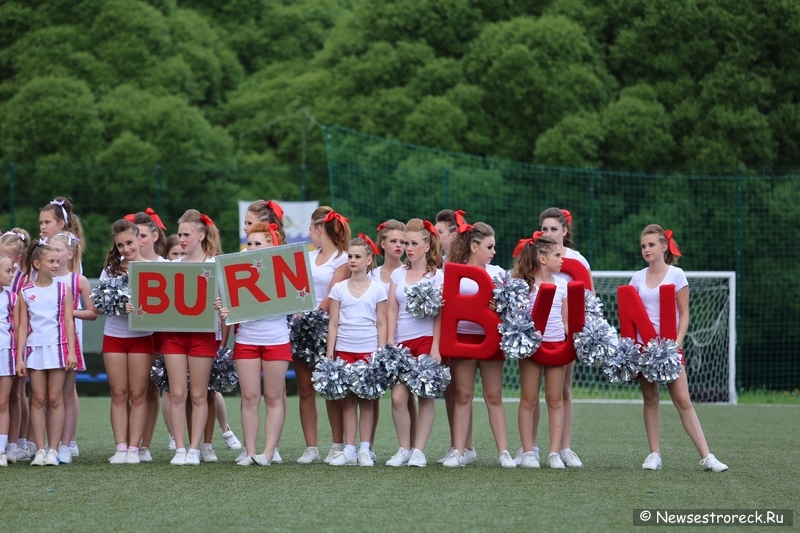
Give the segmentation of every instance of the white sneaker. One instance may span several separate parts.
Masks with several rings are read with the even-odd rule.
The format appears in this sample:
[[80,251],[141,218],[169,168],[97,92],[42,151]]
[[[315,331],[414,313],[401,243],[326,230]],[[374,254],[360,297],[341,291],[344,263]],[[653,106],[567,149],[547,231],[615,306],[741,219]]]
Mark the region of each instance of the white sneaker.
[[404,448],[400,447],[397,453],[384,463],[388,466],[397,467],[402,466],[408,463],[411,456],[411,451],[403,449]]
[[473,445],[473,449],[464,451],[464,464],[467,465],[472,463],[476,461],[477,459],[477,454],[476,450]]
[[57,457],[60,464],[71,464],[73,455],[70,453],[69,447],[63,445],[58,448]]
[[44,449],[36,451],[33,459],[30,464],[32,466],[44,466],[44,464],[46,453]]
[[171,435],[169,435],[168,449],[172,451],[174,451],[177,449],[175,440],[173,436]]
[[187,453],[185,449],[186,448],[182,448],[177,450],[173,458],[170,462],[171,465],[177,466],[181,466],[185,465],[186,457]]
[[456,449],[456,448],[450,446],[444,456],[438,460],[437,461],[438,464],[444,464],[444,463]]
[[369,467],[374,466],[374,461],[371,456],[373,452],[367,451],[359,450],[357,454],[357,462],[359,466],[367,466]]
[[453,449],[453,450],[445,459],[442,464],[444,467],[451,468],[461,467],[465,466],[464,455],[459,454],[457,449]]
[[296,462],[301,464],[305,464],[316,463],[320,462],[320,457],[319,452],[317,447],[307,447],[301,456]]
[[550,469],[565,469],[565,466],[559,454],[560,453],[553,452],[548,455],[548,465]]
[[200,455],[198,450],[189,449],[186,453],[185,461],[184,464],[190,466],[199,466],[200,462]]
[[327,464],[333,466],[357,465],[357,458],[355,454],[350,456],[343,451],[337,451],[334,455],[333,459]]
[[212,447],[207,447],[202,449],[202,462],[214,463],[218,461],[218,459]]
[[127,450],[120,450],[118,449],[115,453],[109,460],[109,464],[124,464],[127,456]]
[[538,459],[533,451],[529,452],[524,452],[521,456],[520,466],[524,468],[540,468],[540,464]]
[[728,466],[716,459],[713,454],[709,453],[707,457],[701,460],[700,463],[703,467],[704,470],[710,470],[716,472],[722,472],[728,470]]
[[38,451],[38,450],[35,443],[31,441],[28,441],[25,449],[27,453],[28,457],[33,459]]
[[134,450],[129,448],[126,452],[125,458],[124,460],[124,464],[140,464],[140,460],[138,450]]
[[73,458],[74,457],[78,457],[80,454],[79,448],[77,444],[78,443],[71,443],[69,446],[69,450]]
[[336,452],[340,452],[344,450],[344,444],[342,443],[336,444],[338,443],[333,443],[330,448],[328,454],[323,462],[327,464],[331,462],[335,456]]
[[425,467],[427,464],[426,458],[424,454],[421,450],[414,448],[411,453],[410,457],[407,464],[409,466],[421,467]]
[[647,470],[658,470],[662,468],[662,462],[661,458],[659,454],[655,452],[649,454],[646,459],[642,466],[642,469]]
[[56,449],[49,449],[44,460],[44,466],[58,466],[59,462],[58,461],[58,455]]
[[150,450],[146,447],[140,447],[138,451],[139,461],[142,462],[153,462],[152,456]]
[[[246,456],[241,459],[237,460],[236,464],[239,466],[261,466],[256,457],[260,456]],[[266,458],[265,456],[261,455],[260,457]]]
[[8,449],[4,452],[3,452],[6,456],[6,464],[10,463],[15,464],[17,461],[17,456],[16,452],[12,452]]
[[4,452],[0,452],[0,467],[7,467],[8,465],[8,459],[7,454],[3,451]]
[[227,432],[223,432],[222,436],[225,441],[227,448],[233,450],[238,450],[242,448],[242,444],[229,427]]
[[247,450],[243,448],[239,455],[236,458],[234,462],[238,464],[241,461],[248,457],[247,452]]
[[369,456],[373,463],[377,462],[377,457],[375,452],[373,451],[375,450],[370,450],[369,452]]
[[506,449],[498,456],[498,461],[499,465],[503,468],[516,468],[515,460],[511,458],[510,454]]
[[560,457],[566,467],[582,467],[583,465],[576,453],[571,450],[572,449],[567,448],[560,452]]
[[271,464],[282,464],[282,458],[280,455],[277,446],[274,450],[272,459]]

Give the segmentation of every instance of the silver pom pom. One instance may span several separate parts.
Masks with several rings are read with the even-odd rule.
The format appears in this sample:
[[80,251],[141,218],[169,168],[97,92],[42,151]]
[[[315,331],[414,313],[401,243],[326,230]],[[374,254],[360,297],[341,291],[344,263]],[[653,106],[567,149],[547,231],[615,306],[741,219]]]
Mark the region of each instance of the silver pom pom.
[[402,378],[410,392],[422,398],[443,398],[445,390],[451,381],[450,369],[446,366],[439,363],[428,355],[424,354],[417,358],[411,358],[409,371]]
[[370,400],[376,400],[381,398],[391,386],[391,384],[380,363],[374,355],[366,361],[357,361],[350,365],[349,374],[350,387],[353,393],[360,398]]
[[233,391],[238,384],[238,373],[234,362],[232,358],[232,352],[230,348],[225,347],[221,347],[213,363],[209,379],[209,389],[216,392],[225,393],[229,393]]
[[107,315],[118,316],[126,313],[125,308],[130,299],[129,278],[127,274],[121,276],[108,279],[100,282],[92,289],[90,294],[94,307],[100,310],[103,314]]
[[585,311],[587,322],[590,316],[602,319],[604,318],[603,312],[603,308],[604,304],[602,302],[598,297],[594,295],[587,289],[585,292]]
[[529,294],[530,290],[526,282],[519,278],[512,277],[509,272],[504,271],[493,278],[494,286],[493,293],[496,306],[496,312],[503,317],[510,312],[530,309],[530,304]]
[[150,379],[158,390],[169,392],[169,383],[167,371],[163,355],[158,355],[155,360],[150,372]]
[[442,305],[441,289],[430,282],[421,282],[414,285],[406,287],[404,291],[407,299],[406,306],[406,310],[414,317],[420,319],[431,318],[437,315]]
[[585,364],[591,366],[600,366],[605,360],[613,355],[616,349],[618,342],[616,330],[606,321],[593,315],[591,316],[587,313],[586,321],[583,330],[573,335],[575,349],[578,359]]
[[516,310],[507,313],[503,320],[498,326],[498,330],[501,334],[500,348],[508,359],[521,359],[529,357],[540,348],[542,340],[542,334],[536,329],[532,318],[530,314],[527,310]]
[[326,358],[327,344],[327,334],[329,319],[329,314],[319,309],[317,309],[297,316],[293,316],[289,319],[290,337],[293,355],[311,366]]
[[350,391],[349,365],[342,359],[330,360],[327,357],[318,362],[312,374],[312,380],[314,389],[326,400],[338,400],[344,398]]
[[410,367],[410,360],[413,359],[408,348],[401,345],[387,344],[376,351],[373,355],[373,360],[378,364],[381,371],[387,382],[389,387],[401,381],[401,376],[407,373]]
[[616,351],[602,364],[601,369],[610,383],[619,384],[629,382],[636,378],[639,372],[640,347],[633,338],[624,337],[619,340]]
[[657,338],[648,342],[646,346],[642,349],[639,361],[640,370],[647,381],[662,384],[671,383],[677,379],[680,373],[681,367],[681,356],[678,345],[675,340]]

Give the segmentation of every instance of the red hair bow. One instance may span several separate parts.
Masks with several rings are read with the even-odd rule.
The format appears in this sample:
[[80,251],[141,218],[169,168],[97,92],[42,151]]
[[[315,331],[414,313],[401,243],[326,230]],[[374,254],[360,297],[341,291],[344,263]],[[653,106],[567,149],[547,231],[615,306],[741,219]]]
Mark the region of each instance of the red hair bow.
[[206,215],[205,214],[201,214],[200,216],[200,220],[207,226],[214,226],[214,223],[212,219]]
[[146,207],[145,213],[150,216],[154,223],[161,229],[166,231],[167,229],[160,218],[156,213],[151,207]]
[[379,232],[386,228],[387,224],[386,222],[381,222],[376,228],[377,231]]
[[135,219],[135,214],[131,213],[124,216],[123,219],[129,221],[133,223]]
[[532,245],[537,239],[543,235],[543,231],[535,231],[530,238],[525,239],[525,238],[519,240],[517,245],[513,253],[512,257],[517,257],[521,253],[524,248],[524,246],[528,244]]
[[423,223],[424,227],[431,233],[438,236],[438,233],[435,227],[432,223],[427,220],[424,220]]
[[266,202],[266,206],[274,212],[279,221],[283,221],[284,212],[280,205],[276,201],[272,200]]
[[363,239],[367,243],[371,249],[374,255],[378,256],[382,254],[379,248],[376,244],[370,237],[363,233],[359,233],[359,238]]
[[278,232],[279,228],[277,224],[271,222],[268,226],[269,233],[272,240],[272,246],[279,246],[280,242],[278,236]]
[[571,212],[565,209],[560,209],[561,213],[562,213],[566,220],[568,225],[572,225],[572,217]]
[[349,220],[340,214],[332,210],[324,217],[323,222],[327,223],[335,219],[339,221],[343,226],[349,222]]
[[676,243],[673,238],[673,230],[665,230],[664,233],[666,238],[668,242],[669,251],[676,257],[681,257],[681,254]]
[[464,217],[466,213],[462,210],[457,210],[454,215],[458,228],[457,228],[459,233],[463,233],[471,231],[473,229],[473,225],[467,223]]

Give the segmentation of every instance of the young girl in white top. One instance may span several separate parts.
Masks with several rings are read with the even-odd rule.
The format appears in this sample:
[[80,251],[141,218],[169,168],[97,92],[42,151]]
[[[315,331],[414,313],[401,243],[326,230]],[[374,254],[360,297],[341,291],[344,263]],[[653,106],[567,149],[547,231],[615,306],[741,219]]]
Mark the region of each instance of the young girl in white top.
[[72,295],[68,285],[53,280],[58,271],[59,261],[57,252],[50,246],[40,241],[33,241],[26,252],[25,263],[28,267],[27,277],[36,280],[21,289],[19,320],[17,331],[17,374],[21,376],[29,375],[31,382],[31,419],[37,450],[31,466],[58,465],[56,448],[45,451],[46,406],[50,408],[48,435],[62,435],[64,420],[63,389],[67,371],[72,371],[76,368],[75,341]]
[[[381,284],[370,279],[366,273],[374,263],[374,253],[369,244],[362,238],[352,239],[348,248],[348,258],[349,278],[334,285],[330,293],[330,321],[328,335],[327,357],[331,359],[340,358],[351,364],[361,360],[366,361],[378,348],[386,343],[386,292]],[[374,462],[370,454],[370,439],[373,433],[373,414],[374,400],[361,399],[351,393],[340,401],[342,405],[345,443],[344,450],[336,452],[330,464],[334,466],[352,465],[373,466]],[[361,436],[360,448],[356,454],[355,442],[357,429]],[[361,414],[359,425],[358,409]]]
[[[444,273],[439,268],[441,257],[439,237],[435,227],[428,221],[413,219],[406,224],[406,265],[392,273],[388,305],[387,337],[408,348],[415,358],[427,353],[434,359],[441,362],[441,357],[432,350],[435,336],[438,345],[440,314],[433,318],[417,319],[406,310],[405,288],[425,281],[441,288]],[[419,408],[417,419],[417,430],[413,443],[410,434],[409,397],[410,392],[404,383],[392,386],[392,415],[400,447],[397,453],[386,462],[387,466],[399,467],[405,465],[423,467],[427,464],[424,451],[433,426],[435,410],[434,398],[418,398]]]
[[[324,311],[329,311],[330,300],[328,296],[333,285],[347,278],[348,274],[347,261],[347,249],[351,236],[348,220],[328,206],[321,206],[312,213],[309,230],[312,243],[317,249],[310,253],[309,257],[317,306]],[[316,395],[311,378],[313,369],[304,362],[295,357],[294,364],[298,386],[301,424],[307,448],[296,462],[304,464],[320,461],[318,447]],[[342,451],[344,447],[344,433],[341,404],[335,401],[326,401],[326,407],[332,434],[332,444],[324,462],[329,463],[337,451]]]
[[[660,285],[673,284],[675,288],[676,300],[677,332],[676,341],[679,345],[683,344],[689,326],[689,291],[688,282],[683,270],[674,266],[680,254],[669,230],[665,231],[659,225],[651,224],[644,228],[640,238],[642,258],[648,263],[648,267],[636,273],[630,281],[630,285],[636,288],[657,335],[660,335]],[[727,466],[719,461],[710,453],[699,420],[691,402],[685,369],[682,365],[678,379],[667,385],[673,403],[678,411],[684,428],[700,454],[701,459],[700,463],[704,469],[719,472],[727,470]],[[643,394],[645,427],[651,452],[642,465],[642,469],[653,470],[662,469],[659,443],[660,437],[659,388],[658,384],[649,382],[640,375],[638,380]],[[639,339],[645,343],[651,339]]]
[[[14,264],[9,256],[0,254],[0,467],[6,467],[8,463],[6,449],[8,442],[10,421],[9,410],[9,401],[13,380],[16,373],[16,336],[15,327],[19,319],[18,294],[10,290],[15,272]],[[16,462],[16,450],[14,450],[15,456],[12,462]]]
[[[553,366],[537,351],[529,358],[519,360],[521,395],[518,413],[518,422],[523,451],[521,467],[538,468],[539,462],[533,449],[534,420],[533,413],[539,394],[541,378],[544,372],[546,401],[549,415],[550,441],[549,467],[553,469],[564,469],[564,464],[559,455],[563,428],[564,411],[563,406],[563,390],[566,365]],[[555,274],[560,270],[562,262],[561,251],[556,241],[537,230],[530,239],[521,239],[515,251],[515,260],[512,276],[525,280],[531,290],[530,295],[532,309],[542,284],[556,284],[556,292],[545,329],[542,333],[542,347],[555,348],[564,343],[569,333],[567,327],[567,283]]]
[[69,271],[82,274],[82,255],[85,249],[85,237],[81,222],[78,216],[74,214],[71,202],[66,197],[57,197],[39,210],[39,220],[40,236],[44,239],[49,239],[60,233],[70,233],[77,239],[74,252],[69,264]]

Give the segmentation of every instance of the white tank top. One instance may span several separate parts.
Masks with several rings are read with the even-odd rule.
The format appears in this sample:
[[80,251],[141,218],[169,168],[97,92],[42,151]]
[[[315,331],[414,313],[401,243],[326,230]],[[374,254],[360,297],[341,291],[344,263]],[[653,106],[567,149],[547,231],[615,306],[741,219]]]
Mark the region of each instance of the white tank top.
[[70,289],[66,284],[54,281],[47,287],[39,287],[33,284],[26,285],[22,290],[22,295],[28,307],[29,321],[29,333],[26,346],[30,347],[43,346],[54,346],[67,344],[67,338],[65,322],[65,299]]

